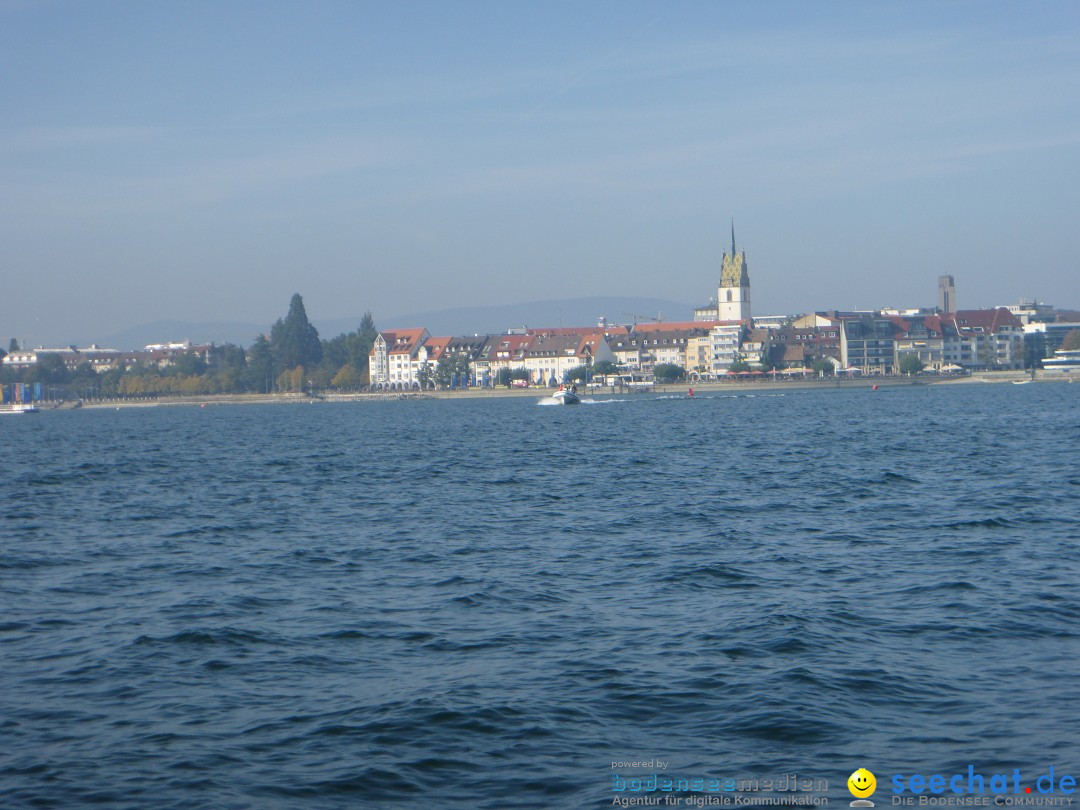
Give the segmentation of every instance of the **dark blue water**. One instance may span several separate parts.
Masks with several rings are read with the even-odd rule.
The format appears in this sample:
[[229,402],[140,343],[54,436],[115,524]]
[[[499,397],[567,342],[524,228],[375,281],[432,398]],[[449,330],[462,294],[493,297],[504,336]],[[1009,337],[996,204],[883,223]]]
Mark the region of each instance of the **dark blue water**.
[[968,385],[684,399],[640,396],[570,409],[518,399],[80,411],[3,418],[0,543],[0,803],[5,807],[610,807],[614,761],[662,759],[671,776],[738,777],[786,774],[828,779],[833,805],[847,806],[846,776],[861,765],[877,773],[881,807],[891,774],[968,772],[1080,772],[1080,549],[1080,385]]

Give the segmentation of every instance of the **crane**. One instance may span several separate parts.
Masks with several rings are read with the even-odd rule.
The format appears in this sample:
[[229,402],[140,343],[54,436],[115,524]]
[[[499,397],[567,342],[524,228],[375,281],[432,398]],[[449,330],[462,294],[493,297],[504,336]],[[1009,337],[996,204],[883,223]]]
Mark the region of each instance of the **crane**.
[[639,320],[646,321],[646,320],[658,323],[663,323],[664,319],[662,311],[658,311],[657,316],[642,315],[633,313],[623,312],[622,314],[632,317],[634,320],[635,327],[638,321]]

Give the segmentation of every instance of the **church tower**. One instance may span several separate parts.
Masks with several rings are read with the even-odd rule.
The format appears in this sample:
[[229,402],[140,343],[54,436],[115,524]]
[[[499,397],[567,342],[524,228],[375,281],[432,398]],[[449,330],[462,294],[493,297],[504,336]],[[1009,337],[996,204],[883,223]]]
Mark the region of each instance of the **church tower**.
[[731,252],[723,256],[721,280],[718,290],[718,318],[722,321],[749,321],[751,317],[750,284],[745,253],[736,254],[734,226],[732,221],[732,235]]

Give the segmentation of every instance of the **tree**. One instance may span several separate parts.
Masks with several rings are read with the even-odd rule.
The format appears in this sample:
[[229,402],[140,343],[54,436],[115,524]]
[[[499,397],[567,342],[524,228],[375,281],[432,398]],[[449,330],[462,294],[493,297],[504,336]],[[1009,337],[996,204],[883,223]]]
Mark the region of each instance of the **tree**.
[[1071,351],[1080,350],[1080,329],[1071,329],[1065,336],[1060,347],[1061,350]]
[[592,374],[584,364],[570,369],[566,374],[566,379],[573,382],[585,382],[587,377]]
[[471,358],[468,351],[459,351],[451,354],[444,354],[439,360],[435,368],[433,376],[434,382],[440,387],[448,388],[454,386],[464,387],[470,375]]
[[243,370],[246,364],[246,354],[244,349],[237,345],[230,343],[225,343],[220,348],[220,354],[221,358],[220,365],[221,369],[232,369]]
[[593,364],[592,373],[594,375],[609,375],[618,373],[618,366],[613,362],[606,360],[601,360]]
[[20,350],[19,344],[16,338],[14,337],[10,339],[7,353],[11,353],[16,352]]
[[979,342],[979,347],[977,355],[979,364],[988,369],[995,369],[998,365],[998,361],[996,349],[990,338]]
[[284,320],[279,319],[272,327],[270,337],[271,354],[273,358],[275,369],[294,370],[298,367],[314,367],[323,357],[323,348],[317,330],[308,320],[300,293],[295,293],[290,302],[289,312]]
[[336,375],[332,378],[331,383],[333,386],[343,388],[357,388],[363,385],[363,380],[361,376],[351,364],[343,364]]
[[352,367],[358,380],[366,376],[369,362],[369,358],[377,333],[371,313],[367,311],[361,320],[359,328],[352,332],[340,334],[329,340],[322,341],[323,357],[319,372],[314,376],[318,377],[320,373],[328,379],[337,375],[346,364]]
[[749,363],[741,359],[737,359],[730,365],[728,370],[738,373],[741,372],[751,371],[751,367]]
[[827,357],[819,357],[814,360],[811,367],[819,376],[830,375],[834,373],[835,366]]
[[187,376],[200,375],[204,374],[207,369],[207,363],[195,352],[188,351],[175,358],[169,370],[174,374]]
[[248,390],[263,393],[269,393],[271,383],[275,377],[270,343],[265,335],[260,334],[248,351],[245,370],[243,376],[244,385]]
[[667,363],[660,363],[655,366],[653,370],[654,379],[658,382],[663,383],[671,383],[683,379],[685,375],[685,369],[675,364]]
[[350,360],[356,368],[361,369],[367,368],[370,353],[373,347],[378,334],[371,312],[367,311],[362,318],[360,326],[356,333],[357,338],[352,347],[355,354]]
[[44,353],[38,355],[37,376],[41,382],[51,384],[65,384],[71,379],[71,375],[61,356],[55,353]]
[[417,373],[418,382],[421,390],[427,390],[434,387],[435,383],[435,371],[430,362],[426,361],[419,366]]
[[899,369],[900,373],[908,375],[916,374],[921,371],[925,366],[919,357],[917,353],[909,352],[901,356],[899,364]]

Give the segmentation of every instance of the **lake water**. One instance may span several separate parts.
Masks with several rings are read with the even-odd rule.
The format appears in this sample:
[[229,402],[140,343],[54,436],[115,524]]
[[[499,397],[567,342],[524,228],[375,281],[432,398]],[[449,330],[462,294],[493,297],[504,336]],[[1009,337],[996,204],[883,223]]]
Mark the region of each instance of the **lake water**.
[[790,774],[828,780],[830,805],[847,807],[847,775],[862,765],[878,775],[877,805],[889,805],[892,774],[1002,773],[1080,775],[1080,506],[1080,385],[966,385],[681,398],[640,395],[561,409],[522,399],[73,411],[3,418],[0,541],[0,803],[5,807],[608,807],[621,779],[662,776],[718,778]]

